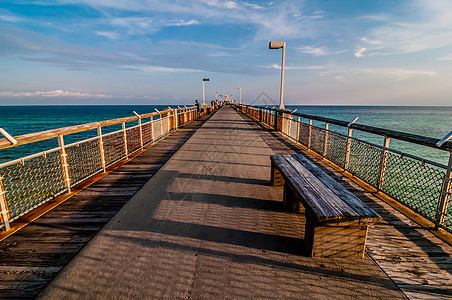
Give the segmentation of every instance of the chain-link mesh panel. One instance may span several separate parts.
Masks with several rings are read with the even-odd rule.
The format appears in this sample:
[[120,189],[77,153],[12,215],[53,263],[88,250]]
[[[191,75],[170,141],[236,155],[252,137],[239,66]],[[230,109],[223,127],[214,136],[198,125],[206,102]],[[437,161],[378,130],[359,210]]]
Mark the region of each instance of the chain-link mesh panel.
[[0,169],[0,177],[2,177],[3,188],[5,193],[4,196],[9,213],[10,221],[14,220],[23,214],[38,206],[54,196],[66,190],[63,174],[61,161],[60,152],[53,152],[46,155],[35,158]]
[[311,143],[310,148],[314,151],[321,155],[323,155],[324,150],[325,138],[325,130],[312,126],[311,133]]
[[298,122],[297,122],[293,120],[289,119],[288,122],[288,135],[292,138],[296,140],[298,139]]
[[337,165],[343,167],[345,163],[346,149],[347,142],[347,138],[339,134],[329,131],[327,138],[327,143],[325,155],[326,158]]
[[108,165],[120,159],[125,156],[125,149],[123,132],[121,131],[122,132],[117,132],[103,137],[104,151],[106,163],[106,165]]
[[383,153],[383,149],[379,148],[367,143],[352,139],[350,146],[350,153],[349,162],[347,170],[354,175],[365,181],[371,185],[377,188],[380,167]]
[[155,140],[159,139],[162,135],[162,120],[160,119],[155,121],[154,122],[154,138]]
[[[452,199],[449,200],[448,208],[444,220],[443,227],[447,228],[450,231],[452,231]],[[452,184],[450,184],[449,187],[448,193],[449,197],[452,197],[451,195],[452,193]]]
[[381,190],[430,220],[434,221],[442,187],[445,170],[427,163],[391,152],[387,152],[387,161]]
[[127,149],[129,154],[133,152],[141,147],[140,135],[140,131],[139,127],[135,127],[127,129],[126,133],[127,135]]
[[72,185],[92,175],[101,169],[102,169],[102,165],[100,153],[99,143],[98,139],[89,141],[74,145],[66,148],[67,157],[69,173]]
[[163,129],[163,135],[166,135],[169,131],[169,125],[168,121],[169,119],[168,117],[164,117],[162,121]]
[[143,143],[144,145],[149,143],[152,142],[152,127],[151,123],[147,123],[142,125]]
[[174,115],[172,115],[169,117],[170,131],[175,129],[174,119]]
[[307,147],[308,147],[309,139],[309,128],[310,126],[306,124],[302,123],[300,123],[299,136],[299,137],[298,141],[303,145]]

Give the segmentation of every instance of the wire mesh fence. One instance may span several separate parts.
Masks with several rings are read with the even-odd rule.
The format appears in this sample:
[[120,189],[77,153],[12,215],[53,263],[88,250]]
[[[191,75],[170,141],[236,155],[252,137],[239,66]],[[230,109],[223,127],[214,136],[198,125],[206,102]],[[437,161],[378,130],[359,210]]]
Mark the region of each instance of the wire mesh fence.
[[[190,122],[199,116],[195,107],[188,107],[143,115],[143,117],[150,118],[150,122],[142,122],[141,117],[134,117],[104,121],[109,126],[123,123],[123,129],[105,134],[101,134],[102,123],[85,124],[85,130],[97,129],[100,134],[96,137],[71,144],[53,149],[19,159],[0,164],[0,227],[8,231],[10,223],[48,201],[70,190],[71,187],[102,171],[107,167],[125,158],[129,155],[139,150],[144,146],[157,141],[178,127]],[[64,132],[58,134],[59,140],[64,141],[64,135],[82,131],[75,127],[72,132],[67,127]],[[135,122],[139,119],[139,125],[132,126],[127,128],[126,122]],[[36,138],[20,143],[25,144],[35,142]],[[65,178],[65,172],[67,173],[69,178]],[[43,133],[36,133],[37,137]],[[204,109],[203,113],[208,110]]]
[[[259,107],[246,106],[246,108],[239,107],[240,110],[254,117],[260,115],[260,121],[269,125],[267,116],[278,117],[277,128],[285,134],[312,151],[318,154],[382,192],[403,204],[436,224],[437,227],[442,227],[452,232],[452,208],[449,202],[450,201],[452,185],[449,180],[451,176],[446,166],[411,155],[405,154],[387,147],[373,144],[369,142],[352,137],[352,131],[349,123],[349,136],[337,132],[328,130],[328,123],[322,128],[312,125],[312,119],[307,122],[301,120],[307,117],[299,113],[295,116],[289,112],[284,112],[277,110],[269,110]],[[347,128],[347,124],[336,120],[336,125]]]

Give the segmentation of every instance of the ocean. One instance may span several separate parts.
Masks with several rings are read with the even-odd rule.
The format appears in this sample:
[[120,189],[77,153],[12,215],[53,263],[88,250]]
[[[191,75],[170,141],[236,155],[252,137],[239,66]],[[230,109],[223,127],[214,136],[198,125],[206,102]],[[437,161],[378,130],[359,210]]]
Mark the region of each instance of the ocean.
[[[302,113],[346,121],[351,121],[356,117],[360,117],[356,123],[431,137],[439,140],[452,130],[452,107],[429,107],[373,106],[290,106],[285,107]],[[134,115],[133,111],[142,114],[164,109],[167,105],[113,105],[110,106],[0,106],[0,128],[4,128],[7,132],[14,136],[74,125],[130,116]],[[448,152],[412,144],[392,139],[389,147],[397,150],[446,165],[449,157]],[[0,163],[50,149],[58,146],[56,139],[13,148],[0,150]],[[383,138],[354,130],[352,135],[379,145],[383,145]],[[96,131],[92,130],[85,133],[68,136],[65,140],[66,144],[85,138],[96,136]],[[346,129],[330,125],[330,130],[346,133]],[[103,132],[117,130],[121,127],[112,126],[103,130]],[[325,127],[322,122],[314,122],[314,126]]]

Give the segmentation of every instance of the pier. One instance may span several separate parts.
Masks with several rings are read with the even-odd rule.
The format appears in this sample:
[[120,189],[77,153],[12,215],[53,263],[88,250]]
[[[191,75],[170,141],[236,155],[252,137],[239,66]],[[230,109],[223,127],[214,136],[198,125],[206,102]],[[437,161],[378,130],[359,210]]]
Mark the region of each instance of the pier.
[[[343,172],[306,147],[248,116],[229,107],[224,107],[212,115],[205,115],[168,135],[157,143],[144,147],[117,165],[112,165],[105,176],[94,177],[72,196],[44,215],[3,240],[0,245],[0,296],[7,298],[64,298],[164,298],[175,299],[272,298],[324,299],[329,298],[379,298],[402,299],[450,298],[452,294],[452,247],[448,243],[449,233],[435,230],[424,218],[375,192],[359,179]],[[305,217],[303,212],[293,213],[284,210],[282,204],[283,188],[270,185],[270,156],[276,154],[292,154],[300,152],[380,215],[382,222],[369,228],[365,257],[361,259],[321,258],[308,256],[303,245]],[[279,121],[272,118],[267,124]]]

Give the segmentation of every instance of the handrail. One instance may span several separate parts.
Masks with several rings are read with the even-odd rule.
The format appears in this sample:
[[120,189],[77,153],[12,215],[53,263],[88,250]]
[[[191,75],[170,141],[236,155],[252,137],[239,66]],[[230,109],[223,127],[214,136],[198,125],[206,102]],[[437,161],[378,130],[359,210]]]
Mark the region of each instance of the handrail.
[[[11,223],[32,210],[50,200],[64,193],[70,193],[73,186],[101,172],[106,172],[106,168],[130,156],[149,144],[154,143],[179,127],[192,121],[209,110],[210,105],[206,105],[200,115],[195,106],[176,109],[170,109],[140,115],[134,112],[134,116],[89,123],[71,126],[12,137],[2,132],[6,139],[0,139],[0,150],[54,138],[58,138],[58,147],[9,161],[0,164],[0,229],[8,230]],[[65,144],[65,135],[97,129],[97,136],[67,144]],[[102,127],[121,124],[122,129],[102,134]],[[135,121],[138,120],[138,125],[127,127],[125,123]],[[145,118],[150,118],[149,122],[141,122]],[[12,146],[11,139],[18,142]]]
[[[438,140],[437,138],[428,137],[394,130],[386,129],[365,125],[358,124],[355,123],[349,126],[349,128],[356,129],[366,132],[400,140],[417,144],[441,150],[452,151],[452,142],[449,141],[444,143],[439,147],[437,146]],[[344,127],[348,127],[349,122],[318,116],[311,115],[302,113],[296,112],[292,114],[287,110],[274,109],[255,106],[249,105],[242,105],[245,106],[260,109],[264,109],[278,112],[279,113],[289,113],[293,115],[308,119],[329,123]]]
[[[452,233],[452,203],[451,199],[452,191],[452,143],[447,141],[452,138],[452,132],[447,135],[440,141],[433,138],[397,131],[357,124],[350,122],[292,112],[288,110],[272,109],[247,105],[236,105],[242,112],[295,140],[309,151],[313,151],[340,168],[365,182],[370,186],[374,187],[377,192],[386,194],[434,223],[436,228],[444,228]],[[449,152],[448,166],[389,148],[391,138]],[[380,146],[352,136],[353,129],[384,137],[384,144]],[[348,134],[343,134],[329,130],[329,124],[338,125],[348,129]],[[312,120],[325,122],[325,129],[313,125]],[[297,116],[309,120],[308,123],[292,116]]]
[[[60,135],[65,135],[77,133],[89,130],[96,129],[99,127],[104,127],[123,123],[137,120],[140,118],[137,116],[128,117],[120,118],[77,125],[54,129],[38,132],[21,135],[14,137],[17,142],[16,144],[12,144],[5,138],[0,139],[0,150],[3,149],[14,147],[26,144],[45,140],[58,137]],[[169,109],[166,109],[159,113],[154,112],[141,115],[141,119],[151,117],[169,112]],[[196,106],[187,107],[188,110]]]

